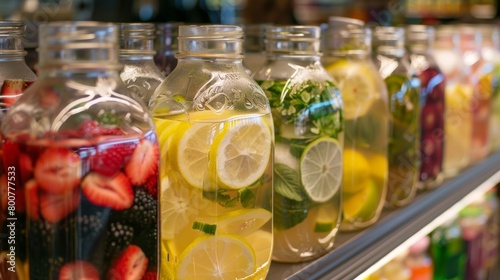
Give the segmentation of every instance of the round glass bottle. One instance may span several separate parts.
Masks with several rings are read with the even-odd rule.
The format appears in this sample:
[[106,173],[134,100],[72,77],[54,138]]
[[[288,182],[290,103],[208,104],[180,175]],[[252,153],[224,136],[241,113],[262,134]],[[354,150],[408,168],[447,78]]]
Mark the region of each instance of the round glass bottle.
[[443,172],[446,178],[454,176],[469,164],[470,160],[470,149],[472,125],[471,104],[473,90],[471,86],[465,82],[468,70],[464,65],[462,60],[461,53],[458,47],[459,39],[457,30],[449,26],[444,26],[436,29],[436,38],[434,48],[434,58],[445,77],[446,82],[445,87],[445,116],[444,120],[445,124]]
[[244,52],[243,64],[246,69],[252,74],[261,69],[264,65],[266,61],[265,48],[265,40],[264,42],[266,28],[271,26],[271,24],[247,24],[243,26],[244,32],[244,42],[243,46]]
[[463,56],[462,56],[464,64],[470,71],[467,80],[473,89],[473,93],[471,103],[472,123],[471,138],[471,145],[469,148],[470,158],[472,163],[482,160],[487,156],[490,150],[489,137],[489,124],[491,113],[491,98],[493,94],[493,65],[483,59],[481,52],[482,40],[482,33],[477,31],[476,27],[470,26],[460,26],[459,30],[460,36],[460,44]]
[[161,275],[169,279],[240,279],[244,278],[265,279],[271,260],[273,214],[272,193],[274,133],[269,102],[259,85],[246,73],[242,63],[242,49],[243,33],[241,27],[229,25],[180,25],[179,30],[178,65],[165,79],[153,96],[150,106],[156,125],[161,151],[161,233],[163,245]]
[[275,148],[274,183],[275,188],[274,201],[274,237],[273,260],[284,262],[299,262],[317,258],[332,249],[340,220],[343,132],[343,119],[341,95],[332,79],[321,65],[319,49],[320,41],[320,28],[313,26],[282,26],[266,28],[266,50],[267,60],[263,67],[255,73],[254,78],[264,90],[270,100],[273,116],[276,143]]
[[[23,93],[26,88],[36,79],[36,75],[30,69],[25,62],[24,58],[26,53],[23,47],[24,23],[15,21],[0,21],[0,101],[0,122],[3,121],[4,116],[12,105]],[[9,171],[8,166],[4,166],[4,162],[9,163],[9,157],[3,154],[8,152],[3,150],[0,143],[0,185],[3,191],[0,192],[0,223],[1,227],[0,232],[0,253],[5,254],[15,254],[16,261],[16,265],[22,267],[21,263],[26,261],[27,256],[24,250],[26,243],[26,239],[23,233],[26,227],[25,204],[20,198],[16,199],[16,196],[20,197],[24,194],[21,188],[16,188],[15,179]],[[15,273],[5,269],[0,271],[0,279],[14,279],[16,274],[20,278],[24,269],[17,269]],[[7,227],[10,223],[8,218],[16,218],[15,227]],[[16,242],[15,247],[18,250],[11,250],[12,241]],[[15,236],[15,239],[8,239],[10,236]],[[15,208],[12,212],[11,206]]]
[[155,65],[153,57],[155,53],[153,48],[154,26],[152,23],[120,23],[120,43],[119,58],[123,66],[120,76],[131,92],[135,94],[147,104],[148,104],[153,93],[158,86],[163,81],[164,77],[160,71]]
[[361,25],[359,21],[346,18],[333,17],[329,21],[329,27],[325,31],[324,54],[322,58],[322,64],[337,83],[340,89],[344,105],[344,118],[345,124],[342,185],[343,215],[340,230],[355,230],[368,227],[378,220],[383,207],[387,189],[388,169],[387,157],[389,113],[386,87],[371,58],[371,31]]
[[437,65],[432,54],[435,35],[435,31],[433,27],[421,25],[411,25],[406,28],[406,35],[410,61],[412,69],[416,69],[416,74],[420,80],[420,148],[421,162],[419,174],[419,180],[424,188],[429,189],[438,186],[442,181],[442,167],[444,148],[444,132],[445,98],[445,77]]
[[181,23],[177,22],[169,22],[165,23],[156,23],[156,34],[154,42],[156,53],[154,56],[154,60],[156,65],[165,77],[169,75],[177,65],[177,58],[174,56],[178,49],[177,42],[178,28]]
[[[1,130],[4,141],[3,145],[7,161],[4,169],[12,174],[14,186],[25,194],[27,227],[26,229],[29,273],[32,279],[62,279],[78,275],[91,279],[125,279],[126,275],[144,276],[157,273],[158,252],[157,231],[157,210],[158,150],[153,122],[144,103],[131,94],[121,80],[119,74],[121,66],[118,61],[118,31],[115,25],[105,23],[85,22],[56,22],[40,25],[40,58],[38,67],[40,76],[26,91],[5,115]],[[127,265],[131,257],[136,260],[133,266]],[[24,238],[20,233],[16,238]]]
[[381,75],[384,80],[388,90],[390,112],[391,112],[389,135],[388,158],[389,171],[388,188],[386,199],[386,207],[398,207],[406,205],[413,200],[419,185],[420,164],[421,160],[420,151],[420,82],[415,70],[411,67],[410,62],[405,54],[404,41],[404,29],[400,27],[376,27],[373,34],[374,54],[374,59]]

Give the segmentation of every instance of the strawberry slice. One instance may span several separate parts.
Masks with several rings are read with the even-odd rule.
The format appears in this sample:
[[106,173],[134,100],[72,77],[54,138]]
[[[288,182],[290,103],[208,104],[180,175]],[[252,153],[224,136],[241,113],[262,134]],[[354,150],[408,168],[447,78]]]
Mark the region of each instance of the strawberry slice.
[[1,99],[2,97],[3,104],[6,108],[10,108],[15,101],[21,96],[24,91],[25,87],[25,81],[21,79],[8,79],[4,81],[0,91]]
[[156,174],[154,174],[148,178],[144,186],[148,193],[152,195],[152,197],[156,199],[157,198],[158,188],[158,175]]
[[49,148],[42,153],[35,164],[34,176],[41,188],[46,191],[54,193],[64,193],[77,187],[81,180],[81,159],[77,154],[68,149],[62,148]]
[[89,201],[95,205],[107,207],[117,210],[121,210],[129,208],[133,204],[134,196],[133,189],[127,177],[121,172],[113,177],[108,177],[96,172],[90,172],[84,179],[82,183],[82,191]]
[[121,280],[125,279],[130,280],[141,280],[146,271],[148,263],[148,260],[141,248],[135,245],[129,245],[124,251],[117,256],[108,272],[108,279],[113,280]]
[[3,152],[3,162],[4,168],[12,167],[17,168],[18,166],[20,154],[19,146],[14,142],[7,140],[4,144],[2,148]]
[[156,175],[158,171],[159,157],[159,150],[157,145],[150,141],[143,139],[139,144],[135,150],[131,158],[127,164],[125,168],[126,173],[133,185],[140,185],[145,184],[149,177]]
[[32,177],[33,173],[33,162],[30,156],[26,154],[22,153],[19,156],[19,162],[20,172],[21,178],[23,182],[26,182]]
[[70,190],[64,193],[54,193],[43,191],[41,191],[40,200],[40,211],[43,218],[47,221],[53,223],[57,222],[63,219],[75,210],[78,206],[80,198],[80,194],[78,189]]
[[59,276],[59,280],[99,280],[99,273],[97,269],[90,263],[82,260],[78,260],[73,262],[67,263],[60,269]]
[[8,183],[6,174],[2,174],[4,175],[0,176],[0,202],[1,208],[2,210],[6,210],[8,205]]
[[112,135],[124,135],[123,131],[120,128],[116,127],[105,127],[99,124],[99,122],[95,120],[87,120],[82,123],[78,129],[78,133],[79,133],[81,137],[88,138],[92,138],[97,136]]
[[89,158],[90,169],[99,173],[103,175],[111,177],[120,171],[125,165],[132,155],[137,143],[128,141],[128,142],[107,143],[98,146],[97,149],[96,154]]
[[39,220],[40,218],[40,211],[39,206],[40,208],[39,188],[37,183],[36,180],[32,179],[25,183],[25,184],[24,188],[26,200],[27,214],[30,218],[32,221]]

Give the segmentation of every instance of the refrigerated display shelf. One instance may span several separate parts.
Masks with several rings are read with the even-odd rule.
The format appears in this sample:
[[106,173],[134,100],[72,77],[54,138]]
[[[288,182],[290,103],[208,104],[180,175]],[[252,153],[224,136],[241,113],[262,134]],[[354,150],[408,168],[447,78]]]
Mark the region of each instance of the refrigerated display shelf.
[[476,197],[482,194],[500,181],[500,152],[496,152],[479,163],[469,167],[456,176],[445,181],[435,189],[419,193],[412,203],[402,208],[383,211],[380,221],[365,230],[338,234],[335,248],[329,253],[314,261],[292,264],[273,262],[270,269],[267,279],[309,280],[318,279],[352,279],[361,278],[377,267],[381,266],[385,259],[389,260],[392,254],[404,247],[409,247],[412,241],[424,236],[441,224],[449,216],[457,212]]

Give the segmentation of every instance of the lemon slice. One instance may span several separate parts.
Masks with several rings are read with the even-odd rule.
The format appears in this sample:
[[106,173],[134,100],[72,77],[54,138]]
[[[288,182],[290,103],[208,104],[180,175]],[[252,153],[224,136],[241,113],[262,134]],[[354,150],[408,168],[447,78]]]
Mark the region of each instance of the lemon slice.
[[213,133],[216,128],[215,126],[209,123],[196,122],[192,124],[186,123],[181,123],[176,129],[175,137],[172,141],[171,149],[174,156],[174,164],[177,164],[180,172],[185,180],[192,186],[199,189],[203,189],[203,184],[206,171],[208,167],[208,156]]
[[[346,148],[343,155],[343,165],[342,188],[343,192],[350,193],[355,193],[369,185],[370,179],[370,166],[366,158],[361,153],[354,149]],[[387,170],[387,163],[385,167]]]
[[369,67],[360,63],[352,62],[345,60],[341,60],[325,68],[334,79],[336,81],[341,93],[344,105],[344,117],[346,120],[350,120],[364,116],[370,108],[374,100],[377,89],[373,72]]
[[364,221],[368,220],[375,215],[377,209],[382,202],[379,193],[375,184],[371,182],[369,185],[357,193],[346,197],[343,202],[343,212],[345,220],[354,221],[359,220]]
[[[257,273],[254,275],[253,279],[264,279],[268,269],[266,269],[270,263],[270,259],[272,254],[272,250],[273,238],[271,233],[263,230],[258,230],[246,236],[245,237],[249,244],[252,244],[253,248],[256,258]],[[262,275],[262,277],[258,276]]]
[[244,278],[255,273],[256,267],[256,256],[250,244],[244,239],[235,235],[219,235],[215,236],[205,236],[198,238],[189,245],[180,256],[175,279],[183,280],[200,279],[239,279]]
[[224,124],[224,128],[216,137],[210,153],[211,160],[215,159],[215,171],[221,183],[231,189],[238,189],[249,186],[260,178],[266,170],[271,154],[271,140],[272,138],[270,130],[263,118],[257,117],[239,119],[230,121]]
[[270,220],[272,216],[271,212],[261,208],[255,209],[241,209],[227,213],[222,215],[218,218],[217,227],[217,233],[223,233],[236,234],[241,236],[245,236],[254,232],[261,228],[265,224]]
[[179,125],[179,122],[168,120],[155,118],[154,120],[156,133],[157,131],[158,142],[160,149],[161,164],[160,165],[160,174],[165,176],[168,172],[171,165],[163,162],[168,158],[168,151],[170,147],[171,141],[175,132]]
[[316,202],[324,202],[330,199],[338,190],[340,186],[342,175],[342,149],[338,141],[332,138],[327,137],[323,137],[314,141],[305,148],[300,160],[300,170],[301,180],[305,190],[311,199]]

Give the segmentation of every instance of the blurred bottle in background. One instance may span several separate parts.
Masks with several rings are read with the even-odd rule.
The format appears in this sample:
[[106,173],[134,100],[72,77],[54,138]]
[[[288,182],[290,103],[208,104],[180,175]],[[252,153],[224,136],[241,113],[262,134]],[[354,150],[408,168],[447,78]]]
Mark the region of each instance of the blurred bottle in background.
[[178,50],[177,38],[178,32],[178,27],[183,23],[177,22],[169,22],[165,23],[156,23],[156,28],[154,40],[154,50],[157,52],[154,56],[154,61],[156,65],[165,77],[169,75],[176,66],[177,62],[175,55]]

